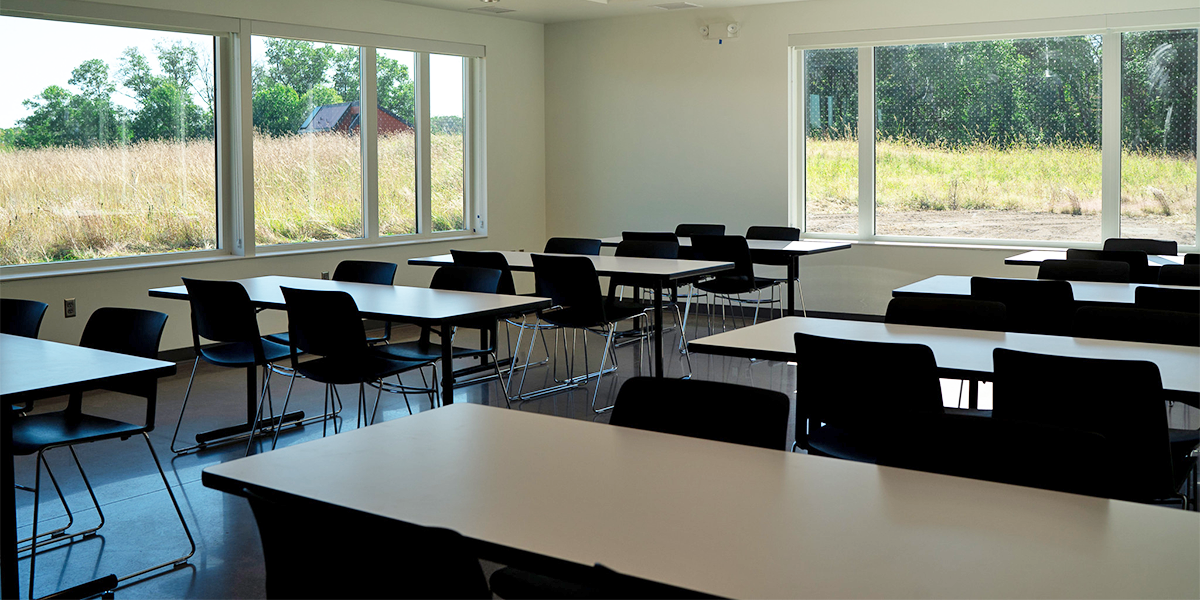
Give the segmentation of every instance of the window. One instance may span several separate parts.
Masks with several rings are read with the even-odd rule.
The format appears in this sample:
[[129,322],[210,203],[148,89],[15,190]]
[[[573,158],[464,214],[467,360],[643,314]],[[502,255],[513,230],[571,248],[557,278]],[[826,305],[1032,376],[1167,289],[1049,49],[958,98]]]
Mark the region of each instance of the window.
[[[1098,244],[1108,236],[1174,239],[1185,247],[1197,244],[1197,28],[1058,36],[1019,35],[1022,27],[1064,30],[1064,21],[1030,21],[987,25],[997,39],[896,44],[895,39],[928,40],[954,33],[952,26],[792,35],[803,85],[793,91],[796,123],[804,140],[804,166],[793,181],[806,232],[817,236],[854,235],[861,239],[1014,242],[1044,244]],[[1146,16],[1103,15],[1111,30],[1150,19]],[[1155,18],[1191,19],[1181,12],[1160,11]],[[860,91],[875,110],[859,115]],[[859,90],[859,82],[870,82],[870,89]]]
[[414,82],[412,77],[415,72],[415,53],[380,49],[376,53],[376,62],[378,121],[378,193],[379,227],[380,235],[403,235],[417,233],[417,177]]
[[1121,213],[1120,230],[1122,236],[1176,240],[1185,245],[1195,245],[1196,222],[1197,122],[1197,29],[1188,30],[1128,32],[1122,35],[1122,100]]
[[432,180],[432,222],[434,231],[452,231],[465,229],[464,210],[466,197],[465,192],[465,148],[466,62],[462,57],[432,54],[430,58],[430,117]]
[[[13,265],[214,249],[217,242],[215,45],[214,36],[4,16],[0,16],[0,55],[6,56],[4,84],[0,92],[0,265]],[[38,48],[36,60],[28,59],[30,48]]]

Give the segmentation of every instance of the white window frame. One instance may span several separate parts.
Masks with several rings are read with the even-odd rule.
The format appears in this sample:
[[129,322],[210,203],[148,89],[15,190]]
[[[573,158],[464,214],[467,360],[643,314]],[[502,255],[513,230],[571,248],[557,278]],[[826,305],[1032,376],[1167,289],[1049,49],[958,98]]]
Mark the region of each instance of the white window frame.
[[[1060,18],[795,34],[789,36],[789,122],[791,129],[789,148],[789,225],[802,229],[802,237],[816,239],[850,239],[866,242],[908,243],[951,246],[1074,247],[1101,247],[1103,239],[1120,236],[1121,140],[1121,34],[1128,31],[1200,28],[1200,8]],[[875,233],[875,160],[874,51],[875,47],[912,44],[1048,37],[1097,34],[1102,35],[1103,53],[1102,57],[1101,156],[1102,172],[1101,239],[1083,242],[1056,240],[1027,240],[880,235]],[[807,96],[805,82],[804,49],[859,48],[859,99],[858,230],[856,234],[812,232],[806,230],[805,144],[807,135]],[[1181,245],[1180,251],[1197,251],[1197,244]],[[1200,222],[1196,226],[1196,238],[1200,243]],[[1196,188],[1200,191],[1200,172],[1198,168]],[[1196,207],[1200,209],[1199,192]]]
[[[77,0],[4,0],[0,15],[203,34],[216,37],[215,76],[217,80],[216,139],[217,249],[0,266],[0,281],[4,281],[189,264],[254,257],[393,246],[487,237],[485,49],[482,45],[305,26],[155,9],[99,4]],[[257,246],[254,233],[253,127],[250,36],[281,37],[356,46],[360,48],[362,119],[362,153],[364,238]],[[416,52],[418,164],[417,234],[380,236],[378,231],[375,66],[375,48]],[[429,175],[428,58],[429,53],[461,56],[467,59],[464,74],[464,230],[431,232]]]

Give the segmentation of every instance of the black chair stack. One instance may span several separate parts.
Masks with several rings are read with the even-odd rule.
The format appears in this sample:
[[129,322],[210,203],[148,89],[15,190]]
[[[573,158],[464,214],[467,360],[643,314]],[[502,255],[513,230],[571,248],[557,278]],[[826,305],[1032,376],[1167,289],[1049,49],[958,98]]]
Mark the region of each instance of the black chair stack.
[[1066,281],[1046,280],[1010,279],[971,277],[971,296],[975,299],[1002,303],[1005,307],[1006,323],[1005,330],[1015,332],[1060,335],[1069,335],[1075,306],[1071,284]]

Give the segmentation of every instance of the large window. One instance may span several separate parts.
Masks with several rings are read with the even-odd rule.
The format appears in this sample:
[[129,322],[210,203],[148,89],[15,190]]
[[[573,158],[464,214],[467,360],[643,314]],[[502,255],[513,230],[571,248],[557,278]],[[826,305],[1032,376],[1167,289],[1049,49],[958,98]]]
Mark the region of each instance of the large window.
[[379,182],[378,193],[379,227],[381,235],[400,235],[416,233],[418,229],[417,216],[417,175],[414,84],[412,76],[415,71],[415,53],[381,49],[376,52],[378,122],[378,164]]
[[[1114,236],[1172,239],[1187,247],[1196,245],[1197,169],[1197,30],[1193,28],[1120,33],[909,44],[882,44],[869,48],[802,48],[798,52],[804,83],[794,104],[800,112],[793,121],[804,128],[804,161],[799,173],[806,232],[818,235],[850,234],[863,239],[931,239],[1093,244]],[[859,80],[872,82],[864,101],[875,110],[859,115]],[[872,230],[858,232],[857,223],[873,224]],[[860,158],[874,157],[864,172]],[[927,29],[913,35],[928,40]]]
[[215,131],[216,90],[214,36],[0,16],[0,56],[5,57],[4,82],[0,87],[0,265],[12,265],[213,249],[217,247],[216,140]]

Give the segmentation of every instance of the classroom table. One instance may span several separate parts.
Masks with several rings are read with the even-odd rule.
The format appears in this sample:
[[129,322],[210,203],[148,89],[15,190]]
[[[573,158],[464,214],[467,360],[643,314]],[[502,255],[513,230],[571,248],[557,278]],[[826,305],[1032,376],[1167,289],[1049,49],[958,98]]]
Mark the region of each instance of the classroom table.
[[461,404],[206,468],[201,476],[204,486],[237,495],[254,493],[316,501],[406,523],[455,529],[481,558],[515,566],[602,564],[618,572],[698,592],[733,598],[882,597],[1196,597],[1200,592],[1200,513],[712,441],[486,406]]
[[[786,264],[788,282],[797,281],[799,276],[799,258],[804,256],[848,249],[852,246],[851,242],[802,240],[796,241],[746,239],[755,263],[773,265]],[[795,291],[789,282],[788,289],[786,315],[795,315]],[[601,247],[616,247],[622,240],[621,236],[601,238]],[[690,237],[678,237],[681,247],[690,246]]]
[[[1066,260],[1066,250],[1036,250],[1026,252],[1006,258],[1005,265],[1039,266],[1044,260]],[[1184,255],[1148,255],[1147,260],[1150,266],[1178,265],[1184,264]]]
[[[460,323],[525,313],[550,307],[550,300],[543,298],[440,290],[403,286],[393,286],[282,276],[263,276],[237,280],[247,291],[251,301],[256,307],[281,310],[287,309],[280,286],[311,290],[342,291],[352,295],[362,317],[439,327],[444,331]],[[448,405],[453,403],[454,375],[452,365],[452,336],[443,334],[441,342],[442,358],[442,402]],[[149,293],[152,297],[187,300],[186,286],[179,286],[151,289]],[[254,421],[257,406],[255,388],[252,379],[247,391],[247,413],[246,432]],[[250,367],[248,378],[254,378],[254,368]]]
[[997,348],[1061,356],[1117,360],[1138,360],[1152,362],[1158,366],[1167,400],[1180,401],[1197,407],[1200,403],[1200,348],[1195,347],[1034,334],[903,325],[874,322],[797,317],[779,319],[691,341],[688,345],[690,352],[748,358],[795,361],[794,334],[798,332],[838,339],[878,342],[920,344],[930,347],[935,356],[940,375],[947,378],[989,381],[993,378],[992,351]]
[[4,334],[0,334],[0,400],[4,407],[0,429],[3,475],[0,479],[0,492],[9,506],[5,520],[1,577],[3,581],[1,593],[4,598],[18,598],[17,549],[17,529],[12,428],[15,412],[11,408],[14,403],[31,404],[37,400],[100,388],[115,380],[131,376],[156,378],[173,375],[177,370],[174,363],[42,340]]
[[[689,260],[604,256],[587,256],[593,263],[599,276],[620,276],[623,281],[653,290],[655,376],[662,377],[664,372],[662,349],[663,319],[663,291],[680,280],[713,274],[735,268],[733,263]],[[508,251],[496,251],[504,256],[513,271],[533,272],[532,253]],[[442,267],[454,264],[451,253],[435,256],[412,258],[407,262],[411,265]]]
[[[1135,300],[1135,291],[1137,287],[1157,287],[1196,290],[1196,287],[1135,283],[1122,283],[1069,281],[1075,302],[1119,305],[1124,304],[1133,304]],[[971,276],[937,275],[893,290],[893,297],[916,296],[971,296]]]

